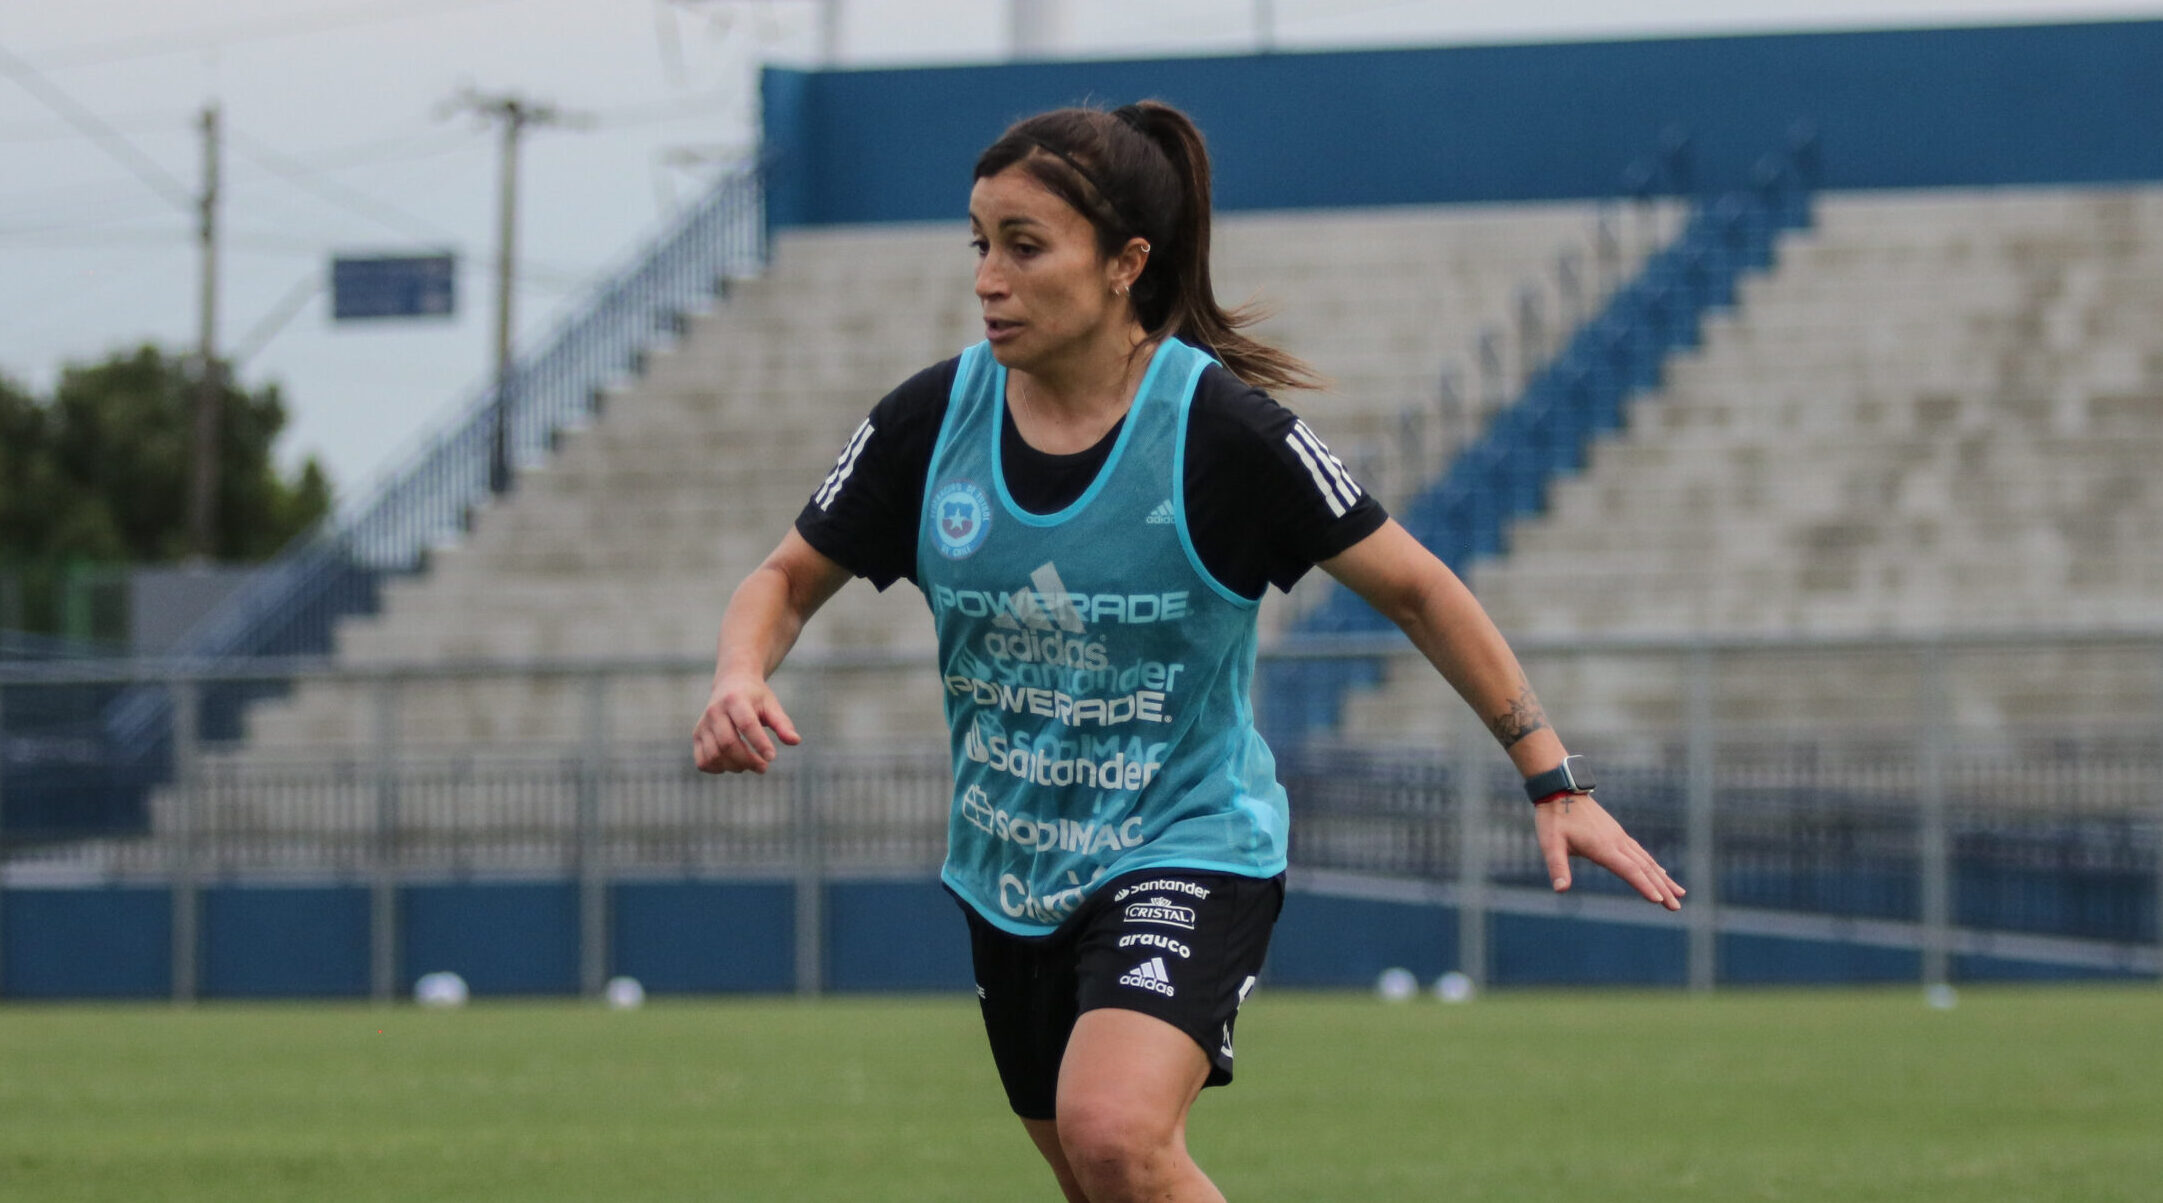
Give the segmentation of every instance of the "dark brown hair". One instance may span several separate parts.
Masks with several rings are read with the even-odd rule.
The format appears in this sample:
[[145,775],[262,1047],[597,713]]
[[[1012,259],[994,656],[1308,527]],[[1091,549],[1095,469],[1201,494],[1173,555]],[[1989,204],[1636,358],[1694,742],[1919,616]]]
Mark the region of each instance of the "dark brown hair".
[[1201,133],[1183,112],[1159,101],[1147,100],[1109,112],[1090,108],[1065,108],[1034,116],[1013,125],[978,157],[973,178],[981,180],[1017,165],[1088,219],[1096,232],[1100,256],[1111,257],[1137,236],[1152,248],[1143,271],[1130,291],[1139,321],[1151,339],[1171,334],[1215,355],[1237,378],[1264,389],[1320,388],[1320,378],[1300,359],[1239,332],[1262,316],[1251,305],[1227,311],[1216,301],[1210,276],[1211,168]]

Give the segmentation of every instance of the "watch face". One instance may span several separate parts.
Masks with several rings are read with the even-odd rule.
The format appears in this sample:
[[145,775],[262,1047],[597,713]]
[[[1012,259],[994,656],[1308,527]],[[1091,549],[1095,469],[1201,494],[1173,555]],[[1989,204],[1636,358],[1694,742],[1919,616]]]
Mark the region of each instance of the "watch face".
[[1591,767],[1583,756],[1572,755],[1565,759],[1563,767],[1570,780],[1570,787],[1574,792],[1589,793],[1595,788],[1595,779]]

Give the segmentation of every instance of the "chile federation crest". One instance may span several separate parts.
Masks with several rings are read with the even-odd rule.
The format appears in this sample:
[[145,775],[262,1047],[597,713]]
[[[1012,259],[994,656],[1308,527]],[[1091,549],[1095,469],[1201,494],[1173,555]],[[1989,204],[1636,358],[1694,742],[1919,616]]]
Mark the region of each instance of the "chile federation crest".
[[969,481],[952,481],[940,488],[933,498],[930,515],[935,539],[941,553],[950,559],[964,558],[974,553],[984,542],[991,520],[991,512],[987,496],[982,489]]

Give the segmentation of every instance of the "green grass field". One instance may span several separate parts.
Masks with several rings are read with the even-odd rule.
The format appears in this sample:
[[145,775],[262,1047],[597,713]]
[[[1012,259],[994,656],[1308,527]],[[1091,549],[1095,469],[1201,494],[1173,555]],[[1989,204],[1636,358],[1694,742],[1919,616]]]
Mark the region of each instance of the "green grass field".
[[[996,1200],[1058,1198],[1000,1095],[967,998],[661,1002],[629,1014],[570,1004],[479,1004],[457,1013],[337,1005],[0,1007],[0,1200],[72,1201]],[[1758,1200],[2152,1201],[2163,1197],[2163,990],[2140,988],[1965,990],[1955,1011],[1928,1010],[1917,991],[1736,993],[1707,998],[1632,993],[1502,994],[1462,1007],[1264,991],[1241,1022],[1241,1082],[1203,1097],[1191,1132],[1197,1156],[1233,1200]]]

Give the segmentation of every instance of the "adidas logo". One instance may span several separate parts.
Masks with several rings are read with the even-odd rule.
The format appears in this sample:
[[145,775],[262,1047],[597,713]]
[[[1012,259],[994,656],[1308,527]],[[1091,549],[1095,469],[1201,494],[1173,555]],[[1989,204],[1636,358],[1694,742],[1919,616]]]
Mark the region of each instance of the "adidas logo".
[[1175,514],[1173,504],[1169,498],[1158,504],[1146,518],[1146,523],[1156,525],[1175,523]]
[[1152,991],[1171,998],[1175,992],[1161,957],[1152,957],[1118,979],[1118,984]]

